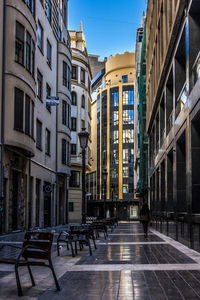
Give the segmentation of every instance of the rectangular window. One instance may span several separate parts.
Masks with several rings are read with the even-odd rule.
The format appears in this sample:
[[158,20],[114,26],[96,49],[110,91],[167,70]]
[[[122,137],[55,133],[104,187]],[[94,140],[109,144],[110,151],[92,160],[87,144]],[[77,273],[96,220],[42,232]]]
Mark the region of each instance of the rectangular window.
[[25,103],[25,133],[28,135],[30,135],[30,98],[27,94],[26,96]]
[[128,83],[128,77],[129,76],[125,75],[123,76],[122,77],[122,82],[124,83]]
[[37,119],[36,126],[36,147],[41,150],[42,150],[42,123],[38,120]]
[[26,68],[30,73],[31,69],[31,37],[29,33],[27,31],[26,34]]
[[129,163],[133,163],[134,161],[134,149],[129,149]]
[[129,163],[129,149],[123,149],[123,164],[125,164]]
[[71,143],[67,142],[67,164],[69,167],[70,163],[70,144]]
[[33,138],[34,136],[34,103],[35,102],[31,101],[31,106],[30,119],[31,117],[30,124],[31,128],[30,133]]
[[77,66],[72,66],[72,79],[77,80]]
[[63,85],[67,87],[67,65],[63,60]]
[[113,155],[111,156],[113,160],[113,162],[112,160],[113,164],[118,164],[119,162],[119,154],[118,149],[113,149]]
[[128,178],[129,176],[129,172],[128,167],[124,166],[126,167],[123,166],[123,176],[124,178]]
[[32,76],[36,75],[35,74],[35,44],[32,40]]
[[31,12],[32,12],[33,16],[35,16],[35,0],[27,0],[25,1]]
[[119,105],[119,92],[116,92],[112,93],[113,102],[113,106],[115,106],[115,107]]
[[123,110],[123,123],[124,125],[129,124],[134,124],[134,111],[132,110]]
[[25,33],[24,25],[23,27],[20,23],[16,22],[16,32],[15,49],[15,58],[16,62],[20,63],[20,64],[24,65],[24,31]]
[[67,26],[67,9],[65,4],[63,3],[62,11],[63,21],[66,28]]
[[134,175],[133,171],[133,167],[131,165],[129,168],[129,177],[133,177],[133,173]]
[[118,174],[116,169],[114,168],[112,168],[111,171],[111,178],[114,178],[112,179],[117,178]]
[[51,25],[51,21],[52,9],[52,5],[50,0],[47,0],[46,6],[47,4],[47,11],[46,9],[47,15],[47,17]]
[[85,128],[85,121],[83,120],[81,120],[81,129],[84,128]]
[[123,193],[128,193],[128,184],[123,184]]
[[68,67],[68,71],[67,82],[67,86],[70,91],[71,81],[71,71],[69,65]]
[[50,43],[47,39],[47,63],[51,69],[52,57],[52,48]]
[[119,111],[113,111],[114,125],[118,125],[119,123]]
[[40,74],[39,70],[37,70],[37,95],[40,100],[42,100],[43,88],[43,77],[41,73]]
[[71,155],[76,155],[76,144],[71,144]]
[[41,22],[38,22],[37,33],[37,44],[41,51],[43,51],[43,29],[40,23]]
[[85,83],[85,70],[81,68],[81,83]]
[[126,90],[128,91],[123,91],[123,105],[133,105],[134,103],[134,91],[132,90]]
[[67,125],[67,102],[63,100],[62,103],[62,123],[63,125]]
[[74,210],[74,203],[73,202],[69,202],[69,212],[73,212]]
[[67,155],[66,151],[67,143],[65,139],[62,139],[62,156],[61,154],[62,160],[62,164],[66,165],[67,163]]
[[76,118],[73,118],[72,116],[71,121],[71,129],[72,131],[76,131]]
[[67,122],[67,126],[70,130],[71,128],[71,108],[70,104],[67,104],[68,110],[67,108],[68,113]]
[[123,130],[123,143],[134,143],[134,130],[132,129],[125,129],[127,130]]
[[73,171],[72,169],[70,178],[69,182],[69,186],[72,187],[80,187],[80,172],[78,171]]
[[[47,82],[46,84],[46,98],[49,96],[51,96],[51,88]],[[46,107],[51,113],[51,106],[49,106],[46,102]]]
[[14,114],[14,129],[23,132],[23,119],[24,101],[24,95],[23,91],[19,90],[20,89],[15,88],[15,97]]
[[49,130],[47,129],[46,129],[45,144],[45,153],[50,156],[50,144],[51,134]]
[[73,92],[71,93],[72,101],[72,105],[76,106],[77,102],[76,104],[76,99],[77,97],[75,92]]
[[113,142],[114,144],[118,144],[119,140],[119,131],[118,130],[114,130],[113,133]]
[[81,107],[84,108],[85,108],[85,97],[86,96],[82,95],[81,100]]

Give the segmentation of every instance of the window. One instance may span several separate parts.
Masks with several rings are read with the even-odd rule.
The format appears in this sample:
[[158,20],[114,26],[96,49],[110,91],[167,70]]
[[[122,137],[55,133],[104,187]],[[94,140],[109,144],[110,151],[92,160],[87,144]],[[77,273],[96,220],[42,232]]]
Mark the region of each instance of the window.
[[71,83],[71,71],[69,65],[68,67],[68,72],[67,85],[67,86],[70,91]]
[[67,143],[65,139],[62,139],[62,156],[61,154],[62,160],[62,164],[66,165],[67,163],[67,155],[66,151]]
[[42,5],[43,7],[44,5],[44,0],[40,0],[40,1]]
[[43,77],[41,73],[40,74],[39,70],[37,70],[37,95],[40,100],[42,100],[43,88]]
[[113,102],[113,106],[118,106],[119,104],[119,93],[118,92],[114,92],[113,94],[112,92]]
[[128,77],[129,76],[126,75],[122,76],[122,81],[123,83],[127,83],[128,81]]
[[14,111],[14,129],[16,130],[23,131],[23,120],[24,100],[24,95],[23,91],[19,90],[20,89],[15,88],[15,94]]
[[134,149],[129,149],[129,163],[133,163],[134,161]]
[[69,202],[69,212],[73,212],[74,210],[74,203],[73,202]]
[[123,184],[123,193],[128,193],[128,184]]
[[27,94],[26,96],[25,103],[25,133],[28,135],[30,135],[30,102],[31,104],[30,99],[30,98]]
[[72,131],[76,131],[76,118],[73,118],[72,116],[71,121],[71,129]]
[[113,111],[114,123],[114,125],[118,125],[119,123],[119,111]]
[[85,70],[81,68],[81,83],[85,83]]
[[133,167],[131,166],[129,166],[129,177],[133,177],[134,175],[133,171]]
[[113,155],[111,156],[113,160],[113,164],[118,164],[119,162],[119,154],[118,149],[113,149]]
[[[51,89],[49,85],[48,84],[47,82],[46,84],[46,98],[49,96],[51,96]],[[51,109],[50,104],[49,106],[46,102],[46,107],[51,113]]]
[[63,125],[67,125],[67,103],[64,99],[62,102],[62,123]]
[[35,74],[35,44],[32,40],[32,76],[36,75]]
[[82,95],[81,102],[81,107],[84,108],[85,108],[85,97],[86,96]]
[[85,128],[85,121],[83,120],[81,120],[81,129]]
[[117,143],[118,145],[119,139],[119,134],[118,130],[114,130],[116,131],[113,131],[113,143],[116,144]]
[[71,155],[76,155],[76,144],[71,144]]
[[37,34],[37,44],[41,51],[43,51],[43,29],[40,23],[38,21]]
[[63,21],[66,28],[67,26],[67,9],[65,4],[64,3],[63,1],[62,11]]
[[112,168],[111,171],[111,178],[117,178],[118,174],[117,170],[114,168]]
[[123,149],[123,164],[129,163],[129,149]]
[[133,183],[129,183],[129,193],[134,193],[134,187]]
[[63,85],[67,87],[67,65],[63,60]]
[[46,6],[47,4],[47,11],[46,9],[47,13],[47,17],[50,23],[51,23],[51,19],[52,9],[52,5],[50,0],[47,0]]
[[26,3],[33,15],[34,17],[35,15],[35,0],[26,0]]
[[72,66],[72,79],[77,80],[77,66]]
[[80,187],[80,172],[78,171],[73,171],[72,169],[70,178],[69,182],[69,186],[72,187]]
[[67,163],[68,167],[70,163],[70,144],[71,143],[67,142]]
[[75,92],[73,92],[71,93],[72,97],[72,105],[77,105],[77,97]]
[[134,130],[132,129],[125,129],[127,130],[123,130],[123,143],[133,143],[134,141]]
[[37,119],[36,126],[36,147],[41,150],[42,150],[42,123],[38,120]]
[[46,129],[45,144],[45,153],[50,156],[50,140],[51,134],[49,130],[47,129]]
[[70,130],[71,128],[71,107],[69,103],[68,106],[68,112],[67,125]]
[[51,55],[52,51],[52,48],[50,43],[47,39],[47,63],[49,66],[50,67],[51,67],[52,57],[52,53]]
[[134,103],[134,91],[132,90],[128,90],[130,91],[123,91],[123,105],[133,105]]
[[20,23],[16,22],[16,33],[15,50],[15,58],[16,62],[20,63],[20,64],[24,65],[24,30],[25,32],[24,25],[23,27]]
[[33,138],[34,136],[34,103],[35,102],[31,101],[31,108],[30,117],[31,131],[30,133]]
[[132,110],[123,110],[123,123],[124,125],[129,124],[134,124],[134,111]]
[[129,171],[128,167],[124,166],[126,167],[123,166],[123,176],[124,178],[128,178],[129,176]]
[[26,34],[26,68],[30,73],[31,69],[31,37],[29,33],[27,31]]

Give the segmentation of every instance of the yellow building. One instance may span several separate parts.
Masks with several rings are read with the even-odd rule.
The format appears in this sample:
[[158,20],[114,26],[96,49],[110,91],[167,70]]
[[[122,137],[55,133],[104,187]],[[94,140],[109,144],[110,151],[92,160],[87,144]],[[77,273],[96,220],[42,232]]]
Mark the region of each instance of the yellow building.
[[[88,214],[101,217],[118,215],[119,219],[127,219],[137,217],[137,209],[134,205],[134,181],[133,168],[134,146],[134,89],[135,67],[135,54],[127,52],[123,54],[117,54],[113,56],[106,62],[105,69],[99,73],[99,78],[97,75],[91,84],[97,87],[96,96],[92,104],[92,156],[94,160],[92,167],[93,175],[95,171],[97,176],[92,175],[92,181],[96,180],[96,184],[90,184],[91,177],[88,175],[88,182],[89,192],[93,196],[89,198],[88,205]],[[96,195],[94,194],[95,186],[96,185]],[[100,84],[97,83],[100,78]],[[93,187],[93,191],[91,192],[91,187]]]

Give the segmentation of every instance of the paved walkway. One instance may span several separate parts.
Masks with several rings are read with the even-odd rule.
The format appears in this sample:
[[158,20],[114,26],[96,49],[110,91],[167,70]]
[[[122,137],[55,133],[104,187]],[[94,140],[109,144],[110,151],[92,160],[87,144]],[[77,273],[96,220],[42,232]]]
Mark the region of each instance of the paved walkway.
[[[20,271],[24,296],[22,299],[45,299],[86,300],[127,300],[131,299],[144,300],[150,299],[154,300],[167,299],[173,300],[186,299],[200,299],[200,254],[194,251],[166,236],[152,229],[151,229],[147,240],[144,237],[140,223],[121,223],[113,232],[109,232],[109,237],[106,241],[102,236],[97,245],[98,249],[93,251],[93,256],[89,255],[87,247],[74,258],[71,257],[71,253],[63,247],[61,252],[61,256],[57,258],[54,244],[53,257],[53,261],[62,291],[57,292],[50,271],[43,268],[36,267],[34,272],[36,281],[36,287],[32,287],[27,273],[25,269]],[[17,292],[16,288],[15,277],[13,271],[12,266],[0,265],[0,299],[20,299],[15,296]],[[16,242],[21,243],[17,239]]]

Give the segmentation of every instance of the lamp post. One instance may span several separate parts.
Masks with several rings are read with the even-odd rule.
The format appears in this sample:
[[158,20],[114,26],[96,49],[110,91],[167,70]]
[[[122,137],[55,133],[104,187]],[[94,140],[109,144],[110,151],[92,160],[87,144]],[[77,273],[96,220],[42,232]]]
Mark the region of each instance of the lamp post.
[[104,218],[106,218],[106,186],[107,172],[107,167],[104,167],[103,171],[102,172],[103,177],[104,189]]
[[85,224],[86,222],[86,203],[85,186],[85,152],[88,145],[88,142],[89,134],[84,127],[83,129],[82,127],[82,132],[78,133],[80,144],[81,149],[82,147],[82,223]]

